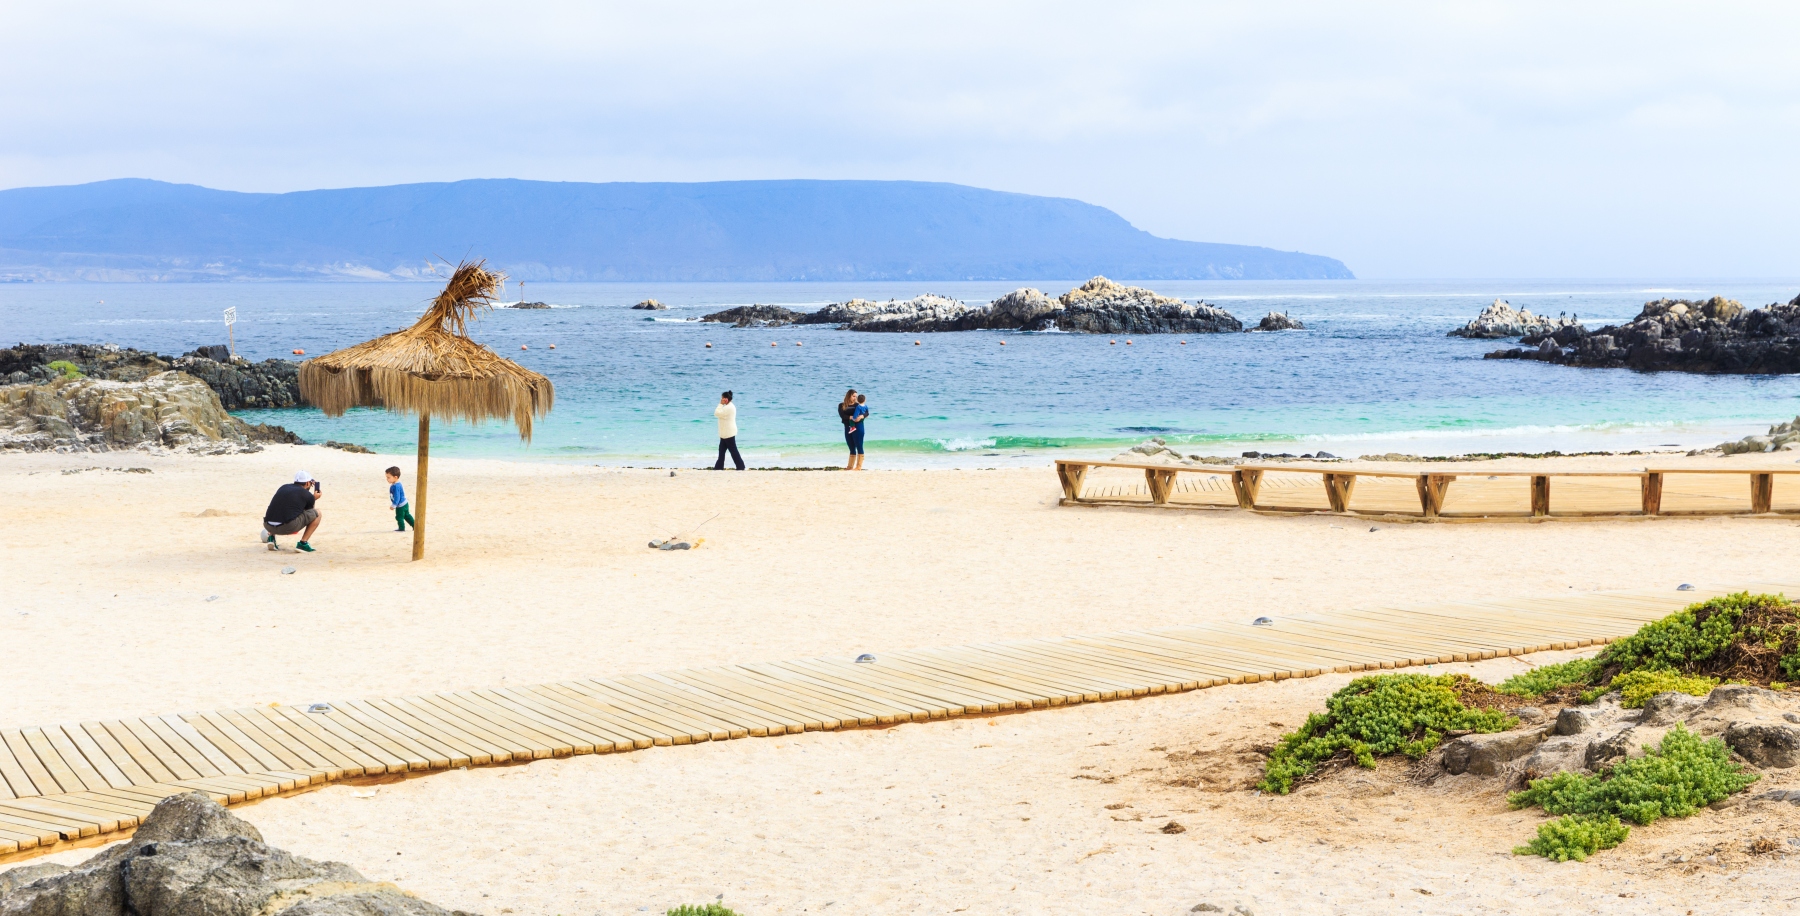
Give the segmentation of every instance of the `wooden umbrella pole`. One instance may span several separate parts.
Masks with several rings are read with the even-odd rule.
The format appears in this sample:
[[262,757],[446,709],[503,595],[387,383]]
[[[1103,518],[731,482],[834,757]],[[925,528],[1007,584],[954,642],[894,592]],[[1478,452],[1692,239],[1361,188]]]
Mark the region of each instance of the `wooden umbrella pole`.
[[417,508],[413,531],[412,561],[417,561],[423,558],[424,552],[427,502],[430,421],[429,414],[421,413],[419,423],[416,472]]

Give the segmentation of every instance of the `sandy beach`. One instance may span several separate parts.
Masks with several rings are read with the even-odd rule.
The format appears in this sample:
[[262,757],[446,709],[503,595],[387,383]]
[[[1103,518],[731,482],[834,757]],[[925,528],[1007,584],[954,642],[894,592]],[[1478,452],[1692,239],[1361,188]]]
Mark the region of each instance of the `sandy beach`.
[[[1751,582],[1780,574],[1800,543],[1795,521],[1733,519],[1497,524],[1371,524],[1336,518],[1058,507],[1055,474],[1047,469],[716,473],[446,459],[433,462],[428,560],[408,563],[409,536],[393,533],[380,470],[411,459],[284,445],[246,456],[8,455],[0,465],[9,600],[0,621],[0,728],[190,710],[528,683],[734,662],[1277,616],[1287,609],[1556,595],[1578,590]],[[276,844],[314,858],[340,859],[447,906],[493,914],[635,913],[723,897],[746,913],[852,912],[1183,913],[1199,902],[1271,912],[1779,912],[1791,887],[1786,857],[1731,854],[1751,836],[1800,837],[1800,806],[1754,804],[1634,831],[1632,842],[1580,866],[1510,856],[1541,818],[1467,786],[1410,787],[1403,772],[1353,773],[1279,800],[1244,791],[1256,753],[1348,679],[1325,677],[1016,715],[721,743],[445,774],[378,786],[340,786],[238,809]],[[267,553],[256,542],[257,522],[273,488],[302,466],[325,483],[318,554]],[[648,539],[688,529],[714,515],[694,552],[650,552]],[[1554,467],[1640,467],[1644,457],[1560,459]],[[1494,681],[1527,667],[1507,658],[1464,668]],[[1793,466],[1780,454],[1730,459],[1730,466]],[[1658,465],[1722,460],[1657,456]]]

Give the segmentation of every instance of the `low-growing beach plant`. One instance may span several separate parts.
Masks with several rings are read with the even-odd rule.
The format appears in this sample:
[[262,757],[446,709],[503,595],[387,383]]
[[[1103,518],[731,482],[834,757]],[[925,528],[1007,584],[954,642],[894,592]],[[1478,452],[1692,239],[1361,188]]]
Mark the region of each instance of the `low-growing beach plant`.
[[1606,688],[1595,688],[1605,690],[1619,690],[1622,694],[1622,705],[1627,708],[1641,708],[1649,698],[1661,693],[1677,692],[1695,696],[1706,696],[1720,683],[1718,678],[1702,676],[1686,676],[1672,670],[1657,669],[1628,671],[1618,674]]
[[1612,643],[1595,657],[1544,666],[1506,680],[1496,689],[1502,693],[1536,697],[1571,686],[1585,687],[1579,698],[1584,704],[1617,689],[1625,694],[1625,706],[1637,707],[1654,694],[1671,690],[1702,695],[1721,682],[1771,685],[1800,680],[1800,608],[1781,595],[1742,592],[1693,604],[1674,614],[1641,627],[1636,633]]
[[1264,778],[1258,784],[1262,790],[1282,794],[1290,793],[1296,780],[1310,775],[1325,761],[1345,754],[1362,767],[1374,768],[1377,757],[1402,753],[1417,760],[1435,748],[1449,731],[1500,732],[1515,726],[1517,719],[1498,709],[1471,709],[1461,700],[1464,694],[1489,689],[1465,675],[1390,674],[1360,677],[1328,698],[1325,714],[1311,714],[1300,729],[1285,736],[1270,754]]
[[741,915],[717,902],[710,902],[701,906],[691,905],[682,905],[666,911],[666,916],[739,916]]
[[1584,861],[1596,851],[1613,848],[1623,842],[1629,835],[1629,829],[1615,816],[1579,816],[1567,815],[1540,825],[1537,836],[1528,844],[1514,848],[1514,855],[1536,854],[1559,862],[1571,861]]
[[[1549,814],[1567,816],[1561,821],[1541,825],[1538,840],[1514,852],[1581,859],[1574,854],[1588,843],[1613,835],[1595,819],[1614,818],[1645,826],[1663,817],[1676,818],[1688,817],[1703,807],[1747,788],[1760,777],[1731,762],[1729,750],[1719,738],[1702,739],[1676,724],[1656,747],[1645,746],[1646,756],[1624,760],[1595,775],[1564,772],[1531,781],[1525,790],[1508,796],[1511,808],[1541,807]],[[1621,833],[1612,842],[1585,850],[1609,848],[1625,838]]]
[[1524,697],[1536,697],[1570,685],[1588,685],[1601,668],[1597,658],[1579,658],[1561,663],[1541,666],[1507,679],[1496,687],[1497,692]]
[[65,360],[58,360],[47,363],[46,368],[59,373],[66,379],[75,379],[84,378],[85,374],[72,362]]

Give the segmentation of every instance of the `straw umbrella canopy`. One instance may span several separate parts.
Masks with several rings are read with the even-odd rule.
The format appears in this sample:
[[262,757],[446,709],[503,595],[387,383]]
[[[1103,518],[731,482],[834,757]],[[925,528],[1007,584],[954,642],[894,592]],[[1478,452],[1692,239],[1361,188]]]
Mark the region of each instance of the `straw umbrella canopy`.
[[298,372],[301,397],[331,417],[341,416],[351,407],[380,407],[419,416],[416,482],[416,513],[412,560],[422,559],[425,539],[430,420],[433,415],[479,421],[510,418],[524,441],[530,441],[534,418],[548,413],[553,403],[553,386],[547,378],[502,357],[467,337],[467,322],[480,310],[490,308],[506,277],[485,269],[485,261],[459,264],[444,289],[414,326],[302,362]]

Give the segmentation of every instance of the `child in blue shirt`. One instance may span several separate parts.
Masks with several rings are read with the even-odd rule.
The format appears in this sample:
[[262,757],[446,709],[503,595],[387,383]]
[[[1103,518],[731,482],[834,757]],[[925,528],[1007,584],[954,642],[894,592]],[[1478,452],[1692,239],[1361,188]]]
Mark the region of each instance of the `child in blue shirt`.
[[416,523],[412,515],[403,486],[400,482],[401,472],[397,466],[391,466],[386,471],[391,508],[393,508],[397,525],[396,531],[405,531],[409,523],[416,527]]

